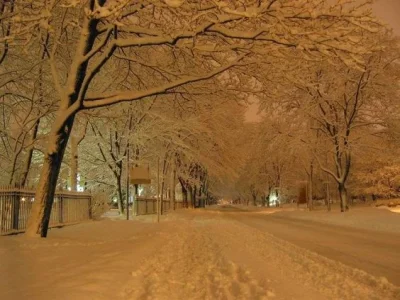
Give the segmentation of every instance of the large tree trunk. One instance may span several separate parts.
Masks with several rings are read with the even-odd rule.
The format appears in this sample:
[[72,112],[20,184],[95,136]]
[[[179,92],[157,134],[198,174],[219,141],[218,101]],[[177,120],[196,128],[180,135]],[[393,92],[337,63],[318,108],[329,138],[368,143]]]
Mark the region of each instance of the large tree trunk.
[[54,199],[54,194],[61,165],[72,127],[74,121],[75,115],[71,115],[59,129],[58,131],[50,134],[47,149],[44,160],[41,174],[35,197],[35,199],[28,222],[25,234],[30,237],[34,237],[38,236],[42,237],[46,237],[49,223],[52,206]]
[[[48,140],[47,151],[45,154],[41,175],[35,196],[35,199],[28,222],[26,232],[26,236],[37,236],[46,237],[49,223],[50,215],[54,198],[54,194],[61,165],[67,144],[69,139],[76,114],[80,110],[79,106],[72,108],[76,101],[83,101],[87,88],[84,84],[85,77],[89,61],[83,59],[92,49],[98,34],[97,27],[99,19],[93,18],[85,18],[82,28],[77,48],[75,52],[75,57],[71,65],[63,95],[60,104],[60,108]],[[97,0],[97,5],[102,6],[105,4],[105,0]],[[91,8],[94,7],[95,1],[91,0],[89,4]]]
[[347,190],[344,183],[339,183],[338,186],[339,194],[340,198],[341,212],[344,212],[348,210],[349,209],[347,201]]

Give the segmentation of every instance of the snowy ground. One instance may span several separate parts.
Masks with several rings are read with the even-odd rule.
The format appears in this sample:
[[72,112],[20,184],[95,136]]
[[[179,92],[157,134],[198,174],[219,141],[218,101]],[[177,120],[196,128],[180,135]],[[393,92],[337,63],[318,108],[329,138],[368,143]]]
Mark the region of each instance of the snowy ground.
[[400,232],[395,230],[400,228],[400,215],[384,210],[366,207],[362,209],[352,210],[345,214],[334,211],[330,213],[319,211],[312,212],[269,209],[261,209],[257,211],[243,212],[243,207],[238,212],[224,213],[232,219],[273,235],[278,238],[289,242],[303,248],[310,250],[330,259],[341,262],[349,266],[362,270],[379,277],[385,277],[392,283],[400,286]]
[[[387,232],[400,233],[400,215],[395,213],[400,213],[400,206],[392,207],[382,206],[376,207],[371,205],[364,205],[352,206],[348,212],[344,213],[340,212],[339,204],[335,204],[330,212],[327,211],[325,207],[318,207],[310,213],[304,204],[299,208],[294,204],[292,205],[286,205],[281,208],[273,208],[259,207],[238,205],[232,206],[232,211],[247,211],[262,214],[276,214],[285,218],[291,219],[313,221],[321,223],[376,231]],[[210,210],[215,209],[211,207]]]
[[280,211],[279,215],[290,218],[321,222],[334,225],[345,226],[362,229],[386,232],[400,233],[400,215],[394,213],[400,208],[374,207],[360,207],[362,208],[353,207],[347,213],[342,213],[337,209],[330,212],[323,210],[313,211],[311,213],[305,210],[299,211],[294,210],[292,211]]
[[243,221],[247,218],[237,213],[224,213],[220,211],[184,211],[162,217],[161,224],[156,224],[154,216],[142,217],[133,221],[107,220],[92,222],[51,230],[48,239],[27,239],[22,236],[0,237],[0,299],[203,299],[400,299],[400,289],[382,277],[375,277],[363,271],[345,265],[271,235],[264,230]]

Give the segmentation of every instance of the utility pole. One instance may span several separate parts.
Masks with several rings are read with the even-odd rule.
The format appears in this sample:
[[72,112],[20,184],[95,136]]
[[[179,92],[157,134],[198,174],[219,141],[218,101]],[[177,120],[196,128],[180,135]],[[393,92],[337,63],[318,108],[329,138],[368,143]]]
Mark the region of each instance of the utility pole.
[[157,220],[158,224],[160,221],[160,211],[161,207],[160,202],[160,166],[160,159],[158,156],[157,167]]

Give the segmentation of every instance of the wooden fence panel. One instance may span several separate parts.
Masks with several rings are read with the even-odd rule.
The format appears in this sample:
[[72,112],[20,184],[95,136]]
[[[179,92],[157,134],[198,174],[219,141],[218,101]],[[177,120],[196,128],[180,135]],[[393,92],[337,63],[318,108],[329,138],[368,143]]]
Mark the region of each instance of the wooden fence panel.
[[175,209],[180,209],[184,208],[184,203],[182,202],[175,202]]
[[[136,215],[138,215],[157,214],[157,199],[151,198],[139,198],[134,201],[134,210],[136,213]],[[168,211],[169,210],[173,209],[171,205],[171,203],[169,199],[165,199],[167,200],[163,200],[163,213]],[[184,207],[182,202],[175,202],[175,209],[179,209]]]
[[[0,187],[0,234],[5,234],[22,231],[26,228],[28,219],[34,200],[35,191],[32,189],[12,187]],[[91,209],[92,197],[91,193],[81,192],[57,191],[55,194],[50,219],[49,225],[52,226],[82,221],[91,219]]]

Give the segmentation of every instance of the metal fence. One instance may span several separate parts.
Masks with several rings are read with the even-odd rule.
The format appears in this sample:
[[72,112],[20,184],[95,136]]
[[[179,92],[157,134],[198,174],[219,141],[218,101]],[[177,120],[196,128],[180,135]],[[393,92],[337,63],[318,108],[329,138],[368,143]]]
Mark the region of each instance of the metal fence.
[[[24,231],[26,227],[28,218],[34,201],[35,191],[32,189],[9,187],[0,187],[0,235]],[[49,226],[54,226],[82,221],[91,219],[92,217],[91,209],[93,197],[90,193],[83,192],[56,191],[51,213]]]
[[[134,201],[133,206],[133,210],[135,215],[157,214],[157,199],[151,198],[138,198]],[[163,201],[163,206],[162,204],[163,212],[169,211],[167,210],[173,209],[171,205],[171,201],[168,199],[164,200]],[[175,209],[183,208],[183,202],[175,202]]]

